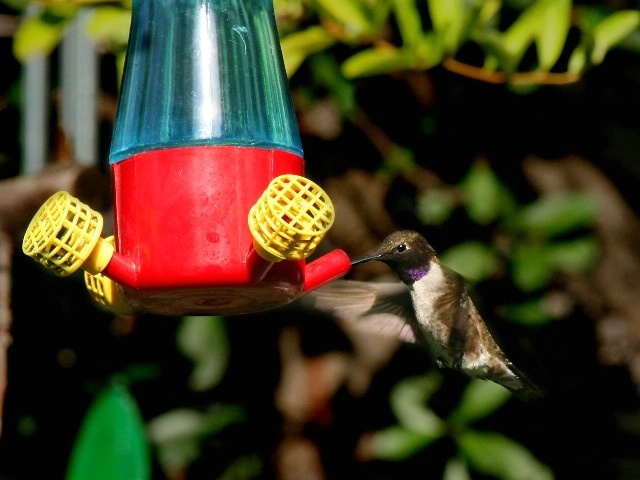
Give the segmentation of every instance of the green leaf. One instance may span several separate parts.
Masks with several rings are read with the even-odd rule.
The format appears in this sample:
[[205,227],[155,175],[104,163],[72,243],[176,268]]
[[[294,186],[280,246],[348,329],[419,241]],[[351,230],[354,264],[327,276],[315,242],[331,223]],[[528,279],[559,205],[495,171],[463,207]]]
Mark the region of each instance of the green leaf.
[[531,292],[543,288],[550,282],[553,277],[553,270],[548,258],[548,250],[543,246],[532,244],[523,243],[518,246],[513,253],[512,262],[512,277],[515,285],[525,292]]
[[144,424],[134,400],[125,387],[119,384],[112,384],[103,390],[90,407],[84,419],[74,445],[66,477],[67,480],[85,480],[89,478],[97,480],[119,480],[123,479],[142,480],[151,479],[151,465],[150,452],[146,436]]
[[494,71],[503,65],[506,69],[511,63],[511,52],[505,46],[502,33],[492,29],[481,29],[470,32],[470,39],[482,47],[485,53],[485,58],[483,68],[489,71]]
[[472,480],[466,463],[462,458],[455,457],[448,460],[443,473],[442,480]]
[[13,9],[17,11],[22,11],[26,9],[27,7],[31,2],[31,0],[2,0],[2,3]]
[[540,15],[541,24],[535,38],[539,63],[539,69],[546,71],[550,70],[558,60],[564,48],[569,31],[571,18],[572,4],[571,0],[548,0],[538,2],[545,5]]
[[543,238],[549,238],[570,232],[577,229],[591,226],[598,212],[598,204],[596,199],[587,193],[577,192],[560,192],[541,197],[521,210],[515,223],[515,227],[532,235]]
[[537,298],[532,300],[517,304],[507,305],[503,308],[503,316],[508,319],[527,326],[534,327],[548,324],[552,319],[552,317],[542,298]]
[[341,68],[344,76],[350,79],[385,74],[405,69],[411,68],[414,62],[411,55],[404,50],[390,47],[383,47],[381,48],[372,48],[363,50],[353,55],[344,61]]
[[500,264],[499,258],[492,248],[485,244],[475,241],[468,241],[456,245],[446,250],[440,257],[443,264],[454,270],[464,277],[475,282],[481,281],[491,277],[497,270]]
[[422,223],[426,225],[439,225],[448,219],[453,211],[456,207],[456,201],[453,195],[449,190],[441,189],[429,189],[421,192],[418,196],[417,201],[416,212],[417,216]]
[[481,473],[498,479],[507,480],[553,480],[553,473],[548,467],[536,459],[526,447],[498,433],[486,433],[471,431],[464,431],[456,438],[462,453],[467,459],[472,467]]
[[440,38],[445,51],[450,54],[454,53],[457,49],[461,41],[466,20],[465,13],[465,5],[463,0],[428,0],[429,11],[434,30]]
[[203,391],[214,387],[221,381],[227,369],[229,357],[229,345],[223,318],[215,316],[189,316],[184,317],[177,333],[177,341],[179,349],[194,362],[194,369],[189,380],[190,387],[196,391]]
[[92,15],[86,25],[86,31],[88,36],[94,40],[101,43],[123,47],[127,45],[131,20],[131,10],[111,6],[99,6],[94,9]]
[[423,34],[423,29],[420,14],[415,0],[393,0],[394,11],[400,34],[404,45],[410,48],[415,47]]
[[390,397],[391,408],[402,427],[407,430],[434,439],[441,437],[445,431],[445,424],[427,405],[427,401],[437,389],[440,383],[439,378],[434,375],[421,376],[406,378],[399,382],[392,391]]
[[242,407],[233,405],[220,405],[210,411],[202,412],[186,408],[173,410],[159,416],[150,421],[148,428],[150,438],[157,450],[160,463],[167,472],[179,472],[199,457],[201,445],[204,438],[215,435],[227,427],[245,420],[247,415]]
[[259,455],[253,453],[249,453],[231,461],[225,469],[222,475],[218,478],[221,480],[253,480],[264,477],[264,468],[263,461]]
[[393,144],[386,150],[384,157],[384,169],[393,175],[396,174],[409,174],[415,170],[416,164],[414,154],[412,150],[408,148],[395,144]]
[[599,248],[597,240],[591,237],[586,237],[551,245],[548,249],[548,257],[549,261],[554,268],[568,273],[574,273],[585,272],[593,266],[599,257]]
[[473,165],[461,183],[460,186],[465,198],[465,207],[470,218],[479,224],[486,225],[498,219],[502,214],[506,214],[513,208],[514,202],[509,193],[500,180],[495,174],[486,161],[479,161]]
[[460,402],[451,415],[451,419],[461,424],[468,424],[486,417],[498,409],[511,398],[511,394],[508,390],[501,386],[489,381],[473,379],[468,385],[464,391]]
[[374,28],[363,7],[363,2],[356,0],[314,0],[325,13],[341,24],[344,28],[348,36],[355,38],[369,34]]
[[118,82],[119,86],[121,85],[122,75],[123,77],[124,68],[126,57],[126,50],[122,50],[122,51],[117,53],[115,59],[117,75],[118,75]]
[[373,434],[373,439],[372,446],[375,457],[383,460],[398,461],[404,460],[414,455],[433,443],[436,439],[430,435],[418,433],[407,429],[401,426],[397,425],[388,427]]
[[48,22],[39,17],[30,17],[21,22],[14,35],[13,51],[16,58],[22,62],[26,61],[33,57],[40,56],[47,56],[57,47],[63,37],[67,22]]
[[536,36],[536,32],[540,27],[540,22],[543,21],[544,7],[546,0],[540,0],[534,2],[521,13],[518,17],[504,33],[502,36],[502,46],[508,54],[508,64],[502,65],[507,73],[512,73],[516,69],[522,58],[525,52]]
[[332,99],[336,101],[340,108],[341,113],[346,116],[352,114],[357,105],[355,98],[355,88],[353,83],[345,79],[340,70],[340,67],[333,56],[328,54],[319,54],[310,58],[310,66],[314,80],[329,90]]
[[634,10],[625,10],[621,11],[617,11],[601,21],[595,26],[592,32],[594,43],[594,47],[591,54],[591,60],[594,65],[601,63],[609,50],[628,36],[640,26],[640,11]]
[[304,60],[313,54],[326,49],[336,43],[337,39],[325,31],[321,26],[313,26],[303,30],[294,32],[281,39],[281,47],[288,77],[292,77]]
[[413,68],[420,69],[429,69],[439,64],[443,60],[444,54],[442,43],[437,35],[433,32],[428,32],[420,38],[414,53]]
[[569,58],[567,70],[570,73],[574,73],[579,74],[583,72],[587,67],[587,50],[585,44],[580,44],[575,47]]

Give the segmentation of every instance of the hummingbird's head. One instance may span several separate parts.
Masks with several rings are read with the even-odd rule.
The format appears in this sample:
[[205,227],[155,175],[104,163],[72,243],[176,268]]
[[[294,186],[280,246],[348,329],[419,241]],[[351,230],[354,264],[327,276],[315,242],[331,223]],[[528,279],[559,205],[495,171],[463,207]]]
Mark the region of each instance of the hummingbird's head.
[[386,237],[376,249],[368,255],[352,261],[352,265],[363,263],[367,261],[376,260],[384,263],[394,270],[400,279],[407,284],[412,284],[427,274],[430,268],[431,264],[435,259],[435,251],[422,235],[417,232],[408,230],[401,230],[393,233]]

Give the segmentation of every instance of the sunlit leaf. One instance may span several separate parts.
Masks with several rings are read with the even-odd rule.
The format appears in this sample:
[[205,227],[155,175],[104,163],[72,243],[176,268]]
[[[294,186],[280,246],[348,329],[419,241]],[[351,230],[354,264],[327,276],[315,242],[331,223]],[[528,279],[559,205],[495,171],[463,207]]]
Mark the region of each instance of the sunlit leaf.
[[399,382],[392,391],[390,397],[391,407],[400,425],[406,430],[435,439],[443,435],[445,430],[444,422],[428,407],[427,403],[429,398],[437,389],[440,383],[439,378],[434,375],[425,375],[423,376],[406,378]]
[[444,56],[444,51],[442,43],[437,35],[433,32],[428,32],[421,36],[415,50],[414,68],[419,69],[429,69],[441,63]]
[[594,46],[591,55],[591,59],[592,63],[597,65],[603,61],[608,51],[617,44],[629,35],[640,26],[640,11],[634,10],[626,10],[622,11],[617,11],[601,21],[594,27],[592,33],[594,41]]
[[516,227],[539,237],[547,238],[559,235],[592,225],[598,212],[598,204],[596,199],[587,193],[575,192],[561,192],[544,196],[521,210],[516,223]]
[[291,77],[308,56],[328,48],[336,42],[336,38],[329,34],[326,30],[319,26],[313,26],[303,30],[297,31],[288,35],[281,39],[281,47],[284,59],[287,75]]
[[379,459],[395,461],[400,461],[409,458],[422,450],[438,439],[428,434],[423,434],[412,431],[398,425],[383,429],[374,433],[372,445],[374,456]]
[[58,46],[64,34],[67,23],[62,21],[56,22],[45,21],[39,17],[30,17],[21,22],[14,35],[13,51],[16,58],[20,61],[25,61],[36,56],[47,56]]
[[568,73],[580,73],[584,71],[587,66],[587,53],[585,45],[580,44],[573,50],[569,58],[567,69]]
[[404,45],[411,47],[415,46],[418,42],[423,33],[421,17],[415,0],[393,0],[394,11],[400,34]]
[[215,316],[190,316],[184,317],[177,335],[177,341],[179,349],[194,362],[194,369],[189,380],[190,387],[194,390],[201,391],[212,388],[220,382],[227,368],[229,356],[229,345],[223,318]]
[[98,42],[113,45],[126,46],[128,39],[131,20],[131,10],[119,8],[112,6],[101,6],[94,9],[91,16],[86,25],[86,29],[88,36]]
[[144,480],[151,478],[151,457],[144,424],[135,401],[124,386],[119,384],[112,384],[103,390],[90,407],[84,419],[74,445],[66,477],[67,480],[85,480],[89,478],[97,480],[119,480],[123,479]]
[[362,2],[355,0],[315,0],[322,10],[342,25],[349,36],[357,37],[368,33],[373,30],[373,26],[364,9]]
[[454,270],[464,277],[475,282],[481,281],[491,277],[496,271],[500,264],[499,258],[492,248],[486,244],[475,241],[468,241],[456,245],[446,250],[440,257],[443,264]]
[[551,69],[558,60],[564,48],[569,31],[571,18],[571,8],[572,4],[571,0],[543,0],[538,3],[544,3],[545,7],[540,15],[541,24],[535,39],[540,69],[546,71]]
[[460,402],[451,415],[451,419],[462,424],[468,424],[477,420],[484,418],[497,410],[511,398],[511,393],[505,388],[492,382],[478,379],[472,379],[464,390]]
[[535,458],[533,454],[524,446],[507,437],[497,433],[485,433],[467,430],[457,436],[457,441],[462,453],[466,457],[473,468],[483,474],[502,480],[553,480],[553,473],[548,467]]
[[442,45],[447,53],[452,53],[456,51],[460,43],[465,21],[465,2],[462,0],[428,0],[429,13],[432,21],[434,30],[442,40]]
[[437,225],[442,223],[447,220],[456,207],[456,201],[451,192],[443,189],[429,189],[420,193],[417,199],[416,214],[422,223],[429,225]]
[[345,77],[352,78],[371,76],[389,73],[404,69],[411,68],[413,64],[412,56],[403,50],[389,47],[372,48],[361,51],[353,55],[343,62],[342,67],[342,71]]
[[502,44],[509,56],[508,60],[509,64],[504,65],[505,70],[510,73],[517,67],[520,62],[522,57],[529,46],[533,41],[544,17],[544,5],[548,0],[540,0],[532,3],[525,9],[503,34],[502,39]]

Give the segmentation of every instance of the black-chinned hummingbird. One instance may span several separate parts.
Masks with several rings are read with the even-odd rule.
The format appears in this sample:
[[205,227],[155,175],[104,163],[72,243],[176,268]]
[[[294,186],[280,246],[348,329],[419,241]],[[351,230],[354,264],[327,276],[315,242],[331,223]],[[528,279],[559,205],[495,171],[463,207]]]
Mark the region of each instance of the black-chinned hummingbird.
[[504,386],[517,396],[529,400],[541,398],[542,390],[516,368],[493,338],[468,293],[466,281],[458,274],[440,263],[433,248],[419,232],[403,230],[388,235],[373,252],[352,262],[353,265],[373,260],[382,262],[390,267],[409,290],[415,315],[404,318],[411,329],[416,342],[428,346],[439,366],[458,370],[472,377],[490,380]]

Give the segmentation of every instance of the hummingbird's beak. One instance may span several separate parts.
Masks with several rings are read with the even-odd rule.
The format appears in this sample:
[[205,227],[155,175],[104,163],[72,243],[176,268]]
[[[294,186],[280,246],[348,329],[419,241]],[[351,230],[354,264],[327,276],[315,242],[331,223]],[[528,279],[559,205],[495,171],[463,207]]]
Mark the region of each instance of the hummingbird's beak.
[[354,260],[352,260],[351,265],[353,266],[359,264],[364,263],[368,261],[375,260],[379,259],[382,255],[378,253],[374,253]]

